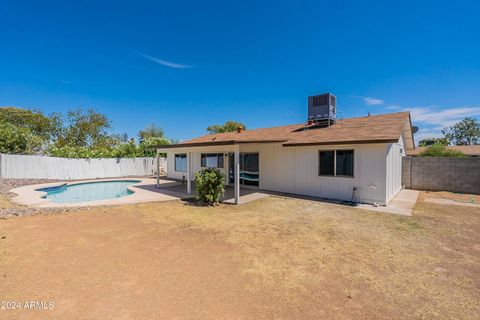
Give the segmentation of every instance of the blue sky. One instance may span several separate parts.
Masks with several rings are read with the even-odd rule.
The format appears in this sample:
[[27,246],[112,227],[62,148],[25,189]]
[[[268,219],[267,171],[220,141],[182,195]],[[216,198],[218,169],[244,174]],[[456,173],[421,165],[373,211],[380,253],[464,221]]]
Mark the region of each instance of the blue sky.
[[198,1],[33,1],[29,2],[0,0],[0,105],[43,109],[46,113],[80,107],[92,107],[108,115],[113,121],[114,131],[135,136],[140,129],[153,122],[164,128],[167,136],[186,139],[206,133],[206,126],[230,120],[242,121],[250,128],[262,127],[303,122],[306,118],[308,95],[332,91],[338,98],[338,110],[343,118],[410,109],[415,124],[421,128],[416,138],[439,135],[439,129],[467,116],[480,117],[480,3],[476,1]]

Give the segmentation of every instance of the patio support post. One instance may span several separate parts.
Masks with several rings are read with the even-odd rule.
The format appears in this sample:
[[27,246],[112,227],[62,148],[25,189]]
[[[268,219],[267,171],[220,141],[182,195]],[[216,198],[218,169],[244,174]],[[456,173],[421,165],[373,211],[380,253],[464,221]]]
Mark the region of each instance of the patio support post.
[[187,174],[186,172],[187,178],[187,194],[192,194],[191,185],[191,152],[187,152]]
[[235,204],[239,204],[240,202],[240,155],[239,146],[237,146],[235,150],[234,161],[234,186],[235,200]]
[[158,148],[157,151],[157,155],[156,159],[157,163],[156,162],[157,166],[156,183],[156,188],[159,188],[160,169],[160,155],[158,151]]

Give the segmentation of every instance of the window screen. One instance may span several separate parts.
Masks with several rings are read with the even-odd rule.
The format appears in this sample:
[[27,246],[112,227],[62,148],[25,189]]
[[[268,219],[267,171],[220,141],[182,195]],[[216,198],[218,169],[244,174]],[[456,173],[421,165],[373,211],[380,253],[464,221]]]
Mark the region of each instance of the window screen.
[[336,153],[336,176],[352,176],[353,178],[354,162],[354,154],[353,150],[337,150]]
[[319,175],[333,176],[334,174],[334,151],[319,151]]
[[223,153],[213,153],[209,154],[201,154],[201,167],[219,168],[223,168],[224,166],[224,160]]
[[175,171],[178,172],[186,172],[187,170],[187,158],[186,154],[175,154]]

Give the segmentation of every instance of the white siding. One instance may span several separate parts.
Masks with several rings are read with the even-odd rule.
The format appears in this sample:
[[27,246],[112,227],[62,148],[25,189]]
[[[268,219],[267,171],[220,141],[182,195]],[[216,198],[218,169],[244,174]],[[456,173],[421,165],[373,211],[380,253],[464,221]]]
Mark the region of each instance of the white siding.
[[405,150],[403,137],[400,137],[399,142],[390,144],[387,147],[387,154],[386,161],[387,165],[386,182],[386,199],[387,203],[401,190],[402,158],[405,154]]
[[[376,202],[382,204],[387,202],[386,181],[387,183],[386,170],[387,144],[370,144],[350,146],[302,147],[284,147],[280,144],[250,144],[240,145],[240,152],[259,152],[260,189],[342,200],[350,200],[352,196],[352,190],[354,186],[358,188],[356,199],[361,202],[370,203]],[[354,149],[354,178],[338,177],[318,177],[318,152],[322,149]],[[174,152],[169,150],[167,158],[168,177],[172,178],[181,179],[184,173],[178,173],[174,171]],[[192,152],[192,175],[200,169],[200,152]],[[223,171],[226,175],[228,171],[228,162],[226,157]],[[369,186],[376,186],[375,190]]]
[[[386,144],[379,144],[348,146],[304,147],[284,147],[278,144],[253,145],[242,147],[241,151],[258,151],[260,155],[260,185],[261,189],[342,200],[351,200],[353,187],[358,187],[357,200],[368,203],[385,203],[386,171],[385,157],[386,153]],[[322,149],[328,150],[339,149],[354,149],[354,178],[340,177],[319,177],[318,172],[318,152]],[[373,184],[377,189],[368,188]]]

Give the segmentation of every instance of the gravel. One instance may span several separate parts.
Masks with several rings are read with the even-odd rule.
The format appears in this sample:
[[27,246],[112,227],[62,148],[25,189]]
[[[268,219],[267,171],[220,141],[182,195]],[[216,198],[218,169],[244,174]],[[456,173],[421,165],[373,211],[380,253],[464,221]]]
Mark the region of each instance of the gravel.
[[[69,211],[69,209],[61,208],[33,208],[15,204],[11,207],[4,208],[0,206],[0,219],[5,219],[9,217],[15,216],[19,216],[35,214],[47,214],[57,212],[62,212]],[[15,194],[8,191],[11,189],[27,185],[47,183],[61,181],[61,180],[30,179],[6,179],[0,178],[0,198],[8,199],[9,200],[15,196]]]
[[12,195],[9,192],[11,189],[27,185],[29,185],[47,183],[61,181],[63,180],[58,180],[36,179],[8,179],[0,178],[0,194],[3,195]]

